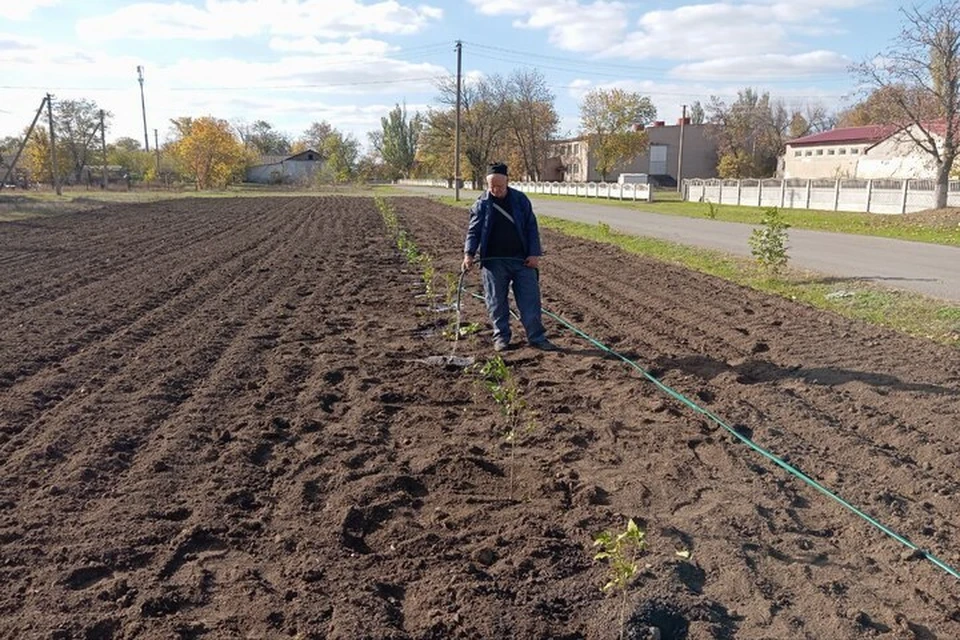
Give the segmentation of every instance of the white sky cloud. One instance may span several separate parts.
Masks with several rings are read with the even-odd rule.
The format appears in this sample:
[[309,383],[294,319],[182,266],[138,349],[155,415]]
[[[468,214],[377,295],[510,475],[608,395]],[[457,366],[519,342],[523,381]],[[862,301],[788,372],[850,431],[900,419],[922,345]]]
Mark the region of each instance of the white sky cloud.
[[251,37],[262,34],[277,36],[339,38],[366,33],[397,34],[415,34],[442,17],[442,10],[431,6],[407,7],[394,0],[365,4],[356,0],[306,0],[295,2],[288,0],[207,0],[200,8],[182,2],[166,3],[142,3],[127,5],[110,14],[80,20],[77,24],[77,33],[87,41],[102,41],[124,39],[173,39],[218,40],[240,37]]
[[271,38],[269,45],[272,50],[283,52],[289,52],[308,53],[332,56],[380,57],[397,48],[384,41],[367,39],[358,39],[352,38],[344,42],[335,42],[323,41],[311,36],[296,38],[289,38],[277,37]]
[[678,78],[697,80],[717,79],[747,81],[755,79],[764,79],[806,76],[829,73],[838,74],[844,73],[850,66],[851,60],[833,52],[820,50],[797,55],[777,54],[766,54],[746,57],[742,56],[726,58],[718,58],[706,61],[679,65],[672,70],[671,75]]
[[514,27],[525,29],[544,29],[548,31],[550,43],[568,51],[585,52],[601,51],[612,40],[618,40],[623,36],[629,23],[627,4],[602,0],[583,4],[575,0],[470,0],[480,13],[495,16],[519,16],[511,22]]
[[[49,90],[58,98],[90,98],[116,115],[107,137],[126,135],[143,138],[136,65],[145,65],[148,126],[165,134],[168,118],[186,115],[267,120],[280,129],[298,132],[313,120],[325,118],[342,129],[375,128],[394,102],[427,103],[436,98],[435,78],[448,76],[454,67],[453,41],[465,37],[463,72],[470,78],[497,73],[505,75],[520,66],[539,66],[555,94],[563,128],[578,124],[578,102],[585,90],[608,83],[649,95],[669,122],[679,116],[679,105],[719,95],[729,97],[746,84],[799,102],[823,95],[828,103],[853,89],[847,61],[882,49],[882,42],[898,32],[887,0],[732,0],[643,3],[627,0],[321,0],[112,0],[108,3],[66,3],[61,0],[0,0],[0,64],[6,86],[0,106],[0,135],[19,133],[30,121],[42,95]],[[885,31],[859,29],[869,20],[884,20]]]
[[0,4],[0,19],[19,20],[27,20],[35,10],[44,7],[51,7],[60,3],[60,0],[3,0]]
[[[326,50],[322,55],[291,54],[266,62],[250,62],[233,58],[183,58],[168,65],[145,65],[146,104],[151,145],[155,126],[163,139],[171,117],[213,115],[224,118],[266,119],[282,130],[288,123],[324,119],[323,113],[343,119],[326,118],[336,127],[361,137],[368,128],[374,127],[402,96],[434,92],[435,78],[449,74],[445,68],[426,62],[417,63],[390,58],[384,42],[354,40],[341,43],[316,43]],[[133,55],[117,56],[0,33],[0,67],[16,66],[23,77],[37,78],[23,89],[4,90],[4,135],[19,134],[29,123],[46,87],[56,87],[55,99],[90,99],[115,115],[107,138],[126,135],[142,139],[139,87],[133,69],[144,62]],[[351,104],[337,107],[335,97],[358,96]]]
[[[827,12],[876,4],[876,0],[809,0],[794,2],[755,0],[749,3],[719,2],[683,5],[672,9],[648,11],[632,24],[627,17],[630,6],[624,3],[608,1],[582,2],[578,0],[470,0],[478,11],[486,15],[510,17],[517,28],[546,30],[551,43],[564,50],[597,54],[601,58],[708,61],[719,58],[730,59],[760,55],[801,55],[795,36],[806,37],[844,33]],[[805,62],[810,65],[820,52],[811,52]],[[805,65],[792,65],[786,72],[805,69]]]

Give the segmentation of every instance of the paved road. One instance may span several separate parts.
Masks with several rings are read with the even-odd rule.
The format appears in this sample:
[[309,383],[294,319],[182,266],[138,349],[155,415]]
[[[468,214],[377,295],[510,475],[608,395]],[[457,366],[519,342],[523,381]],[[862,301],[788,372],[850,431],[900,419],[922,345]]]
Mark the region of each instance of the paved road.
[[[955,302],[960,302],[960,248],[881,238],[805,230],[791,229],[789,233],[790,265],[834,277],[863,279]],[[539,214],[592,224],[601,221],[622,232],[659,238],[679,243],[715,249],[748,257],[751,253],[747,242],[754,225],[679,217],[591,203],[533,198],[535,210]],[[452,190],[417,187],[402,187],[413,193],[452,195]],[[475,191],[460,191],[466,206],[479,194]]]

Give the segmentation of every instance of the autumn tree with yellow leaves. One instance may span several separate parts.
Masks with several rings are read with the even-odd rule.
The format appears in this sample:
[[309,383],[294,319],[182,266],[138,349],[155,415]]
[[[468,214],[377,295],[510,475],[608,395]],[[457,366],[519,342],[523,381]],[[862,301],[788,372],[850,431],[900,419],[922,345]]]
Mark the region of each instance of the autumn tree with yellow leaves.
[[595,158],[595,167],[605,182],[610,173],[618,167],[630,162],[647,148],[649,141],[642,128],[656,118],[656,108],[648,97],[620,89],[595,89],[585,95],[580,106],[582,132],[589,140],[590,153]]
[[179,134],[179,138],[170,146],[182,174],[195,182],[197,190],[222,188],[242,178],[247,159],[243,146],[234,134],[230,124],[225,120],[207,116],[195,119],[191,118],[179,118],[172,121],[174,130]]

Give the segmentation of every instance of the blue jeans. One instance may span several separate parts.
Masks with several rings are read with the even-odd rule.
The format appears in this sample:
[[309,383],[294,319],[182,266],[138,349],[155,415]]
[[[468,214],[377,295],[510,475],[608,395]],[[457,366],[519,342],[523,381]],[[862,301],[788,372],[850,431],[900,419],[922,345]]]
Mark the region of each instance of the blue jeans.
[[511,336],[508,294],[512,282],[514,296],[528,342],[534,344],[544,341],[546,337],[542,320],[540,290],[537,270],[524,266],[520,259],[490,259],[482,261],[481,273],[484,289],[486,305],[494,328],[493,336],[495,341],[503,341],[509,343]]

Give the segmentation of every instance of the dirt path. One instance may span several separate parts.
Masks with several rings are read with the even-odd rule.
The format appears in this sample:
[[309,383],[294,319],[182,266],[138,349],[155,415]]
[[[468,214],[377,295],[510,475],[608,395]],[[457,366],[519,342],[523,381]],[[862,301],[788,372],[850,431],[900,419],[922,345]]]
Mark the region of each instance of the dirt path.
[[[614,638],[617,633],[618,600],[600,592],[606,569],[592,560],[592,535],[634,518],[647,530],[650,547],[628,599],[636,628],[656,623],[666,638],[948,638],[960,636],[957,581],[922,559],[903,559],[903,547],[776,468],[589,345],[549,324],[565,351],[548,355],[520,348],[505,357],[523,388],[532,419],[516,449],[514,498],[509,499],[510,453],[497,407],[473,377],[416,362],[451,348],[437,333],[450,316],[431,312],[418,275],[401,260],[369,199],[330,197],[165,202],[0,226],[0,636],[31,638]],[[955,566],[959,564],[957,487],[960,373],[955,352],[594,245],[545,233],[544,305],[607,342],[880,520]],[[396,199],[402,222],[443,271],[457,270],[464,214],[425,200]],[[460,352],[487,358],[489,336],[482,334],[463,341]],[[470,299],[465,318],[482,322],[483,306]]]

